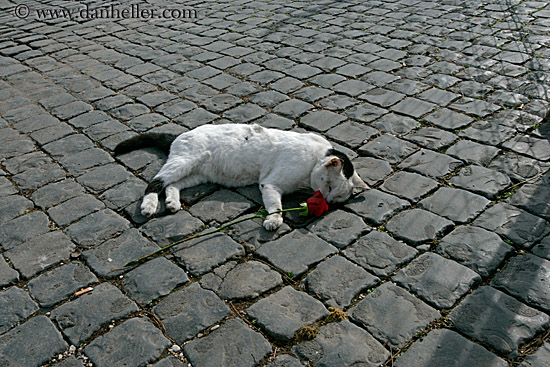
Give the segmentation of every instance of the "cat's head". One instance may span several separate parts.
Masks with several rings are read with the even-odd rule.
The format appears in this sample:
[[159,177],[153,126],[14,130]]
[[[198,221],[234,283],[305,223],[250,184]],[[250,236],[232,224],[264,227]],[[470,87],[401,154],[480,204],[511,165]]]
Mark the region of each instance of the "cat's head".
[[313,170],[310,177],[311,186],[314,191],[320,190],[326,201],[330,203],[339,202],[343,202],[349,199],[354,192],[370,188],[357,174],[350,160],[344,153],[331,149],[327,154]]

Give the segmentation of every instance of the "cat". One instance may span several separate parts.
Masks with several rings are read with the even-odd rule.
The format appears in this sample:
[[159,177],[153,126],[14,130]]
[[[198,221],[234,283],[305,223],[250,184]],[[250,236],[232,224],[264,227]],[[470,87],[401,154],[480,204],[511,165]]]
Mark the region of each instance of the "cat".
[[[158,194],[165,190],[167,209],[173,212],[180,210],[180,190],[207,182],[220,184],[229,187],[237,187],[258,183],[266,210],[271,213],[282,209],[281,196],[301,189],[319,190],[328,203],[344,202],[357,190],[368,189],[368,185],[358,176],[350,160],[345,154],[334,149],[326,139],[314,133],[301,133],[261,127],[255,124],[220,124],[218,125],[203,125],[179,135],[160,133],[145,133],[119,143],[114,150],[114,154],[120,154],[148,146],[155,146],[169,153],[167,161],[146,188],[140,212],[146,216],[151,216],[159,212]],[[283,217],[279,212],[268,216],[263,224],[264,228],[271,231],[277,229],[283,222]]]

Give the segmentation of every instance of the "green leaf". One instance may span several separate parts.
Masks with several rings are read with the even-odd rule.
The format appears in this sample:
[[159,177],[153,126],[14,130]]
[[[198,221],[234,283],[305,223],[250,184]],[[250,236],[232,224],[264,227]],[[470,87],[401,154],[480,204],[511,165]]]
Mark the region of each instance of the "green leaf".
[[263,219],[267,219],[266,218],[269,214],[269,213],[265,208],[261,208],[258,212],[257,214]]
[[304,203],[300,203],[300,207],[301,209],[299,213],[300,216],[308,216],[309,214],[308,207],[306,202],[302,202]]

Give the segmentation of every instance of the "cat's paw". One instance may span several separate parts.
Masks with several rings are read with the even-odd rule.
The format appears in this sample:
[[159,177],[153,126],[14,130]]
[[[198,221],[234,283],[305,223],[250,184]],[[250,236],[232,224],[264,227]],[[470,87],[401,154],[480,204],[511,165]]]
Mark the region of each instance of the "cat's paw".
[[141,205],[141,214],[147,217],[149,217],[155,215],[160,210],[158,200],[148,199],[150,198],[145,197]]
[[167,198],[165,202],[166,204],[166,208],[172,212],[176,212],[180,210],[181,208],[181,203],[177,200],[173,198]]
[[269,231],[273,231],[277,229],[281,226],[283,222],[283,217],[279,214],[275,214],[277,215],[270,215],[263,223],[264,228]]

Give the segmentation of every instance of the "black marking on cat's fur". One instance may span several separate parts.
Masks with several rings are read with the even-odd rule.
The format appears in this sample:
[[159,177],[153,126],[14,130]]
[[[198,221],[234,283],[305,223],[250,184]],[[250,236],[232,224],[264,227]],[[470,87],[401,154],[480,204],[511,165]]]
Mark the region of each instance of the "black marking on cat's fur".
[[158,194],[159,193],[164,189],[164,184],[162,180],[157,178],[150,182],[146,188],[145,193],[145,194],[154,193]]
[[327,156],[335,156],[341,160],[342,161],[344,178],[345,177],[348,179],[352,176],[354,172],[354,168],[352,163],[347,156],[343,153],[334,149],[330,149],[327,154]]
[[115,147],[114,151],[115,155],[129,152],[138,149],[148,147],[155,147],[160,149],[167,154],[169,153],[172,142],[176,139],[178,135],[174,134],[164,133],[146,133],[133,137],[120,143]]

